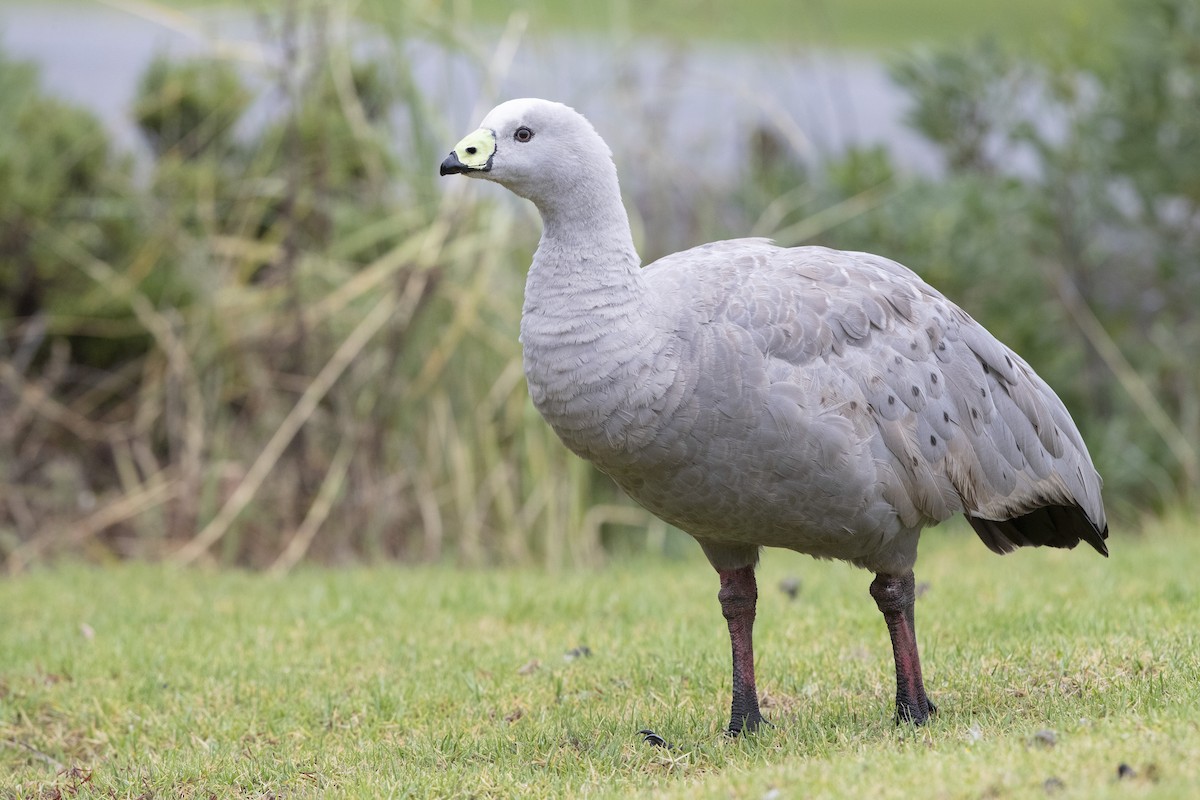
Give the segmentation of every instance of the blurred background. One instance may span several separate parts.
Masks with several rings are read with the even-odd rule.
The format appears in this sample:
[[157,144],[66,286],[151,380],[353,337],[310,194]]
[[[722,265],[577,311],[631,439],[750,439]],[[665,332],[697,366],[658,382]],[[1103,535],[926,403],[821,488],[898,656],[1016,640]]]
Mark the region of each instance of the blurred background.
[[761,0],[733,5],[712,0],[590,1],[267,0],[231,5],[141,0],[21,2],[0,2],[0,560],[10,572],[55,559],[167,558],[286,570],[302,562],[437,561],[589,566],[628,552],[676,553],[690,547],[563,448],[528,403],[516,337],[525,271],[540,233],[535,211],[495,187],[436,178],[442,157],[497,101],[530,94],[567,102],[587,115],[613,148],[644,261],[713,239],[746,235],[882,253],[915,269],[1020,353],[1056,388],[1079,423],[1103,477],[1116,535],[1135,531],[1145,517],[1195,509],[1200,459],[1200,4],[1193,0],[912,0]]

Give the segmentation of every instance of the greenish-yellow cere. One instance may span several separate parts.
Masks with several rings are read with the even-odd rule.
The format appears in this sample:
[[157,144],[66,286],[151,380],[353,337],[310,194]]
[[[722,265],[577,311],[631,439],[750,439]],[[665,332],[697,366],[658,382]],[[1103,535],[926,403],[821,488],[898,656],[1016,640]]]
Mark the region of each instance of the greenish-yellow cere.
[[460,162],[471,169],[483,169],[487,168],[496,149],[495,135],[490,129],[480,128],[464,137],[456,146],[454,151]]

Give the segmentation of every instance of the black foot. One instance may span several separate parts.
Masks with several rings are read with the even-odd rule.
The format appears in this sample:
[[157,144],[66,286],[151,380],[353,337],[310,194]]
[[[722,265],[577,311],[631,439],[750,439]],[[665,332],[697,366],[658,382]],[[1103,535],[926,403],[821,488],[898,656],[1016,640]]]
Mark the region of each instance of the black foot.
[[748,716],[738,720],[731,720],[729,727],[726,731],[726,735],[731,738],[744,734],[753,734],[763,727],[772,727],[770,722],[756,712],[752,716]]
[[643,741],[653,746],[660,747],[670,750],[676,749],[674,746],[665,741],[665,739],[650,729],[643,729],[638,731],[638,734],[643,736]]
[[938,710],[935,704],[925,699],[925,709],[921,708],[920,704],[912,705],[907,704],[897,705],[894,721],[897,725],[906,723],[919,726],[928,722],[931,717],[936,716]]

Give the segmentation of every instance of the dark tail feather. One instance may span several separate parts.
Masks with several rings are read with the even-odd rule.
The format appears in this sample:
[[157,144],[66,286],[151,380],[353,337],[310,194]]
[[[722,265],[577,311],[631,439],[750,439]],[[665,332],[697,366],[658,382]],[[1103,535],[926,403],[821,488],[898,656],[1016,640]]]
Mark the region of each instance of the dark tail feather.
[[1085,541],[1105,557],[1109,556],[1105,540],[1108,536],[1108,528],[1098,529],[1078,506],[1051,505],[1040,508],[1026,514],[1002,521],[987,520],[968,515],[967,519],[985,545],[995,552],[1004,554],[1023,546],[1048,546],[1068,549],[1073,548],[1081,541]]

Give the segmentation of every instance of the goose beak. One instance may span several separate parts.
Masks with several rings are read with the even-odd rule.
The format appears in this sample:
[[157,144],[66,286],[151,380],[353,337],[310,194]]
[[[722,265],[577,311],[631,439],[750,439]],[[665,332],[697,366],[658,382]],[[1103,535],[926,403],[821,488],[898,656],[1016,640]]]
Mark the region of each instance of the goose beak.
[[460,161],[456,153],[452,151],[446,159],[440,164],[440,176],[444,176],[452,174],[458,174],[467,172],[470,169]]
[[454,174],[468,174],[474,172],[487,172],[491,170],[496,148],[496,141],[494,132],[488,129],[480,128],[461,140],[440,165],[440,176]]

